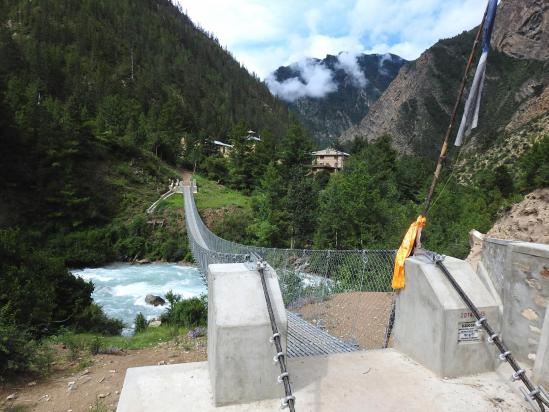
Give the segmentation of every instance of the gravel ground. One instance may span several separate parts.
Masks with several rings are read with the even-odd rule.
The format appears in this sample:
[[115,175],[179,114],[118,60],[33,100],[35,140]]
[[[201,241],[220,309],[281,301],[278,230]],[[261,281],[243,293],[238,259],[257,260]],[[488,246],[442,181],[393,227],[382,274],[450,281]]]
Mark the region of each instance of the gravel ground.
[[[123,385],[126,369],[133,367],[155,365],[165,365],[176,363],[205,361],[207,357],[206,352],[206,337],[191,339],[183,337],[180,342],[173,341],[160,343],[154,347],[137,350],[127,350],[118,355],[102,355],[92,356],[91,365],[84,370],[75,371],[75,365],[70,363],[66,364],[58,364],[53,374],[42,380],[28,382],[8,383],[0,387],[0,411],[67,412],[78,412],[94,410],[107,411],[115,411]],[[12,401],[6,400],[12,393],[17,397]],[[58,348],[62,357],[65,350]]]
[[329,333],[344,340],[356,343],[363,349],[378,349],[383,347],[386,327],[390,314],[393,294],[385,292],[349,292],[336,294],[326,301],[307,304],[297,310],[307,320],[313,324],[324,328]]

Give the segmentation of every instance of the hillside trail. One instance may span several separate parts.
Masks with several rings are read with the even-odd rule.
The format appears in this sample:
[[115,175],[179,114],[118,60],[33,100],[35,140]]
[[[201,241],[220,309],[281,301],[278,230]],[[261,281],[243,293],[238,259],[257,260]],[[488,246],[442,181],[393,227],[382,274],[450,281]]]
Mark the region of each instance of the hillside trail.
[[[0,411],[22,410],[36,412],[80,412],[94,410],[116,411],[127,368],[135,367],[206,361],[206,337],[192,339],[182,335],[179,341],[162,342],[150,348],[123,351],[117,355],[101,354],[87,359],[85,355],[73,362],[68,361],[69,351],[59,346],[55,347],[57,354],[51,375],[41,380],[0,384]],[[15,401],[7,401],[6,398],[15,392],[16,396]],[[79,368],[78,363],[88,365],[85,369]]]
[[180,173],[182,177],[183,184],[186,186],[190,186],[190,185],[192,178],[192,172],[188,170],[184,169],[182,169],[181,168]]

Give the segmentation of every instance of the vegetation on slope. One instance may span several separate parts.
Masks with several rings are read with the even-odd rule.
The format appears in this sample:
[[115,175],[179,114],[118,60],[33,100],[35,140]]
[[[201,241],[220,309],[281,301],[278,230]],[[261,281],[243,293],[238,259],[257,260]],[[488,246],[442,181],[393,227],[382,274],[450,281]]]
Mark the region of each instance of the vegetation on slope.
[[[0,343],[1,364],[11,371],[27,367],[34,352],[21,344],[54,333],[62,327],[84,330],[117,332],[121,325],[108,319],[90,298],[94,286],[68,275],[66,267],[102,264],[106,262],[147,257],[154,259],[179,260],[188,255],[180,211],[166,208],[153,218],[175,223],[162,225],[150,225],[145,210],[167,187],[168,180],[180,177],[175,167],[181,163],[181,138],[203,145],[210,137],[229,132],[233,124],[244,121],[248,127],[263,128],[277,134],[285,130],[287,121],[286,108],[273,97],[259,80],[252,76],[221,47],[213,36],[198,28],[169,0],[109,1],[12,0],[0,3],[0,143],[4,149],[0,161],[0,256],[0,327],[3,339]],[[38,303],[29,314],[29,301]]]
[[[252,215],[246,214],[234,218],[231,231],[223,231],[220,225],[212,225],[218,234],[229,239],[245,243],[276,247],[352,249],[372,248],[393,249],[397,248],[408,225],[420,214],[435,164],[421,157],[409,155],[401,155],[393,148],[390,136],[385,136],[372,143],[359,139],[342,148],[351,154],[343,171],[329,175],[322,173],[312,176],[310,166],[310,143],[305,132],[297,124],[290,129],[281,146],[273,152],[258,185],[251,192]],[[423,236],[425,246],[438,252],[464,258],[469,251],[468,232],[473,228],[486,232],[500,213],[532,189],[549,185],[547,135],[538,138],[536,143],[525,151],[512,169],[505,163],[494,165],[476,173],[467,185],[459,182],[459,166],[450,164],[442,176]],[[228,172],[219,178],[236,188],[231,180],[231,156],[227,159],[220,157],[214,161],[224,163]],[[220,198],[218,206],[229,199]],[[251,151],[248,156],[255,157]]]

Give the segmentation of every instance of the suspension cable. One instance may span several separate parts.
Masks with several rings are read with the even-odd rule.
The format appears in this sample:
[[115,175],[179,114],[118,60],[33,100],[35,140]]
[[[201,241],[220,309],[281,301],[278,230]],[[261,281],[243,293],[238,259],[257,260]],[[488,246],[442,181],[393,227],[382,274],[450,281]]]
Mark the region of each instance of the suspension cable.
[[498,333],[496,333],[487,320],[480,312],[455,279],[443,262],[445,256],[430,252],[425,252],[426,256],[430,257],[437,267],[441,270],[452,286],[469,309],[474,315],[476,319],[475,326],[483,328],[486,332],[488,337],[488,341],[496,346],[500,352],[499,359],[502,361],[507,361],[514,370],[511,380],[516,381],[520,379],[524,384],[529,392],[523,392],[525,399],[531,403],[532,399],[536,401],[541,412],[546,411],[545,406],[549,406],[549,398],[547,398],[547,392],[540,387],[536,388],[526,374],[525,370],[522,369],[506,346]]
[[258,258],[257,265],[257,270],[260,275],[261,281],[266,302],[273,335],[270,340],[275,346],[277,352],[273,360],[279,364],[281,374],[278,377],[278,382],[284,384],[285,396],[282,401],[281,407],[284,408],[288,407],[291,412],[295,412],[295,396],[293,396],[286,364],[286,355],[283,351],[280,334],[276,322],[267,286],[265,274],[266,264],[261,258],[254,254]]
[[423,209],[422,215],[427,217],[433,195],[438,182],[448,147],[450,135],[451,135],[458,110],[465,88],[470,69],[472,65],[474,58],[480,39],[481,33],[483,29],[488,9],[488,7],[485,12],[481,23],[479,27],[470,53],[461,82],[459,92],[454,105],[448,126],[444,138],[431,184],[430,188],[426,197]]

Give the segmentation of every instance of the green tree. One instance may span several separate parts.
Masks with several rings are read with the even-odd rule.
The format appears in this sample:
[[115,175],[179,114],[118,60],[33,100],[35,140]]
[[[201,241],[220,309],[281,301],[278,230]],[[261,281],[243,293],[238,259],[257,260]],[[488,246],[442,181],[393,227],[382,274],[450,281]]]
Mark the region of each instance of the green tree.
[[518,164],[519,173],[518,184],[522,191],[528,191],[536,188],[549,186],[549,136],[546,135],[544,138],[534,144],[530,150],[522,157]]

